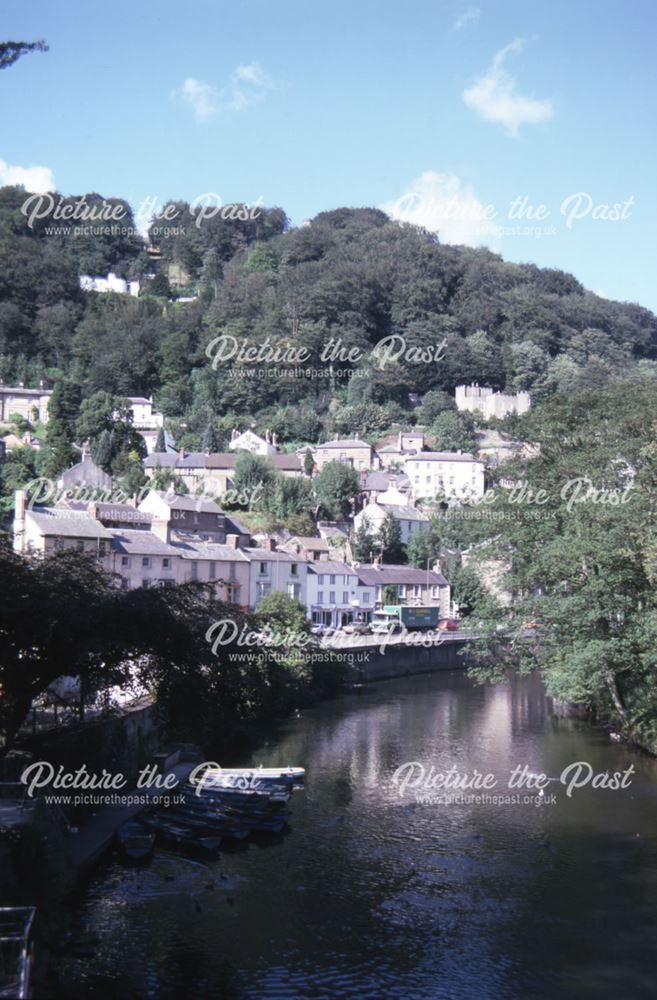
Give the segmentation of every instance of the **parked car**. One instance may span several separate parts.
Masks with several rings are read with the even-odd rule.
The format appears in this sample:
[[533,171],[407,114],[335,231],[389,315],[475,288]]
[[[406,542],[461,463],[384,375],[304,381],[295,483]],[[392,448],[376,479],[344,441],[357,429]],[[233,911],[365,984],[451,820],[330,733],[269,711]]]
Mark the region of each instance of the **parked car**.
[[343,630],[346,634],[355,635],[367,635],[372,634],[372,630],[369,624],[362,622],[353,622],[344,626]]
[[455,631],[459,630],[459,622],[454,619],[442,619],[439,623],[438,628],[441,630],[451,631]]
[[318,636],[328,636],[334,633],[335,631],[334,627],[326,624],[319,623],[311,626],[311,634]]

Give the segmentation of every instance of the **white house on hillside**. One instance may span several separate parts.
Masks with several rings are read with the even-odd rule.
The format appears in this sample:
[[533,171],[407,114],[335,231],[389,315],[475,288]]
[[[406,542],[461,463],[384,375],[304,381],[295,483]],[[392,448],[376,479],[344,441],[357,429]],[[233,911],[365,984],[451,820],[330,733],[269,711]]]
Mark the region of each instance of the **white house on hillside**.
[[387,490],[383,492],[374,500],[369,502],[354,518],[354,523],[356,530],[360,530],[365,524],[371,532],[378,535],[387,516],[392,515],[400,527],[401,540],[403,544],[408,544],[415,533],[422,527],[428,528],[430,521],[427,515],[410,504],[407,496],[402,493],[394,486],[390,486]]
[[272,455],[276,453],[276,435],[270,435],[268,430],[265,434],[265,439],[250,430],[240,433],[235,428],[232,432],[229,447],[230,451],[243,450],[259,455]]
[[468,453],[422,452],[406,460],[405,471],[411,483],[411,488],[415,498],[432,498],[443,495],[449,498],[479,500],[484,494],[484,463]]

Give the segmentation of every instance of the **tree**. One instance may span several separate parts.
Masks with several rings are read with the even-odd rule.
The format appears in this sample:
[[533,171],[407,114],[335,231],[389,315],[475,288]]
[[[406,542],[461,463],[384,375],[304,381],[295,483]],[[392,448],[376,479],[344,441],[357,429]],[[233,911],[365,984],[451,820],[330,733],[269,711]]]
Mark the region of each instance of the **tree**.
[[247,505],[249,510],[262,510],[266,508],[268,494],[273,490],[276,484],[278,475],[277,471],[267,458],[244,451],[239,451],[235,461],[235,470],[233,480],[235,492],[249,497]]
[[304,456],[304,472],[308,477],[312,476],[314,468],[314,461],[313,454],[310,448],[306,448]]
[[157,435],[154,450],[157,453],[162,453],[166,451],[166,444],[164,428],[163,426],[160,426]]
[[215,426],[212,421],[207,426],[203,436],[201,447],[203,452],[207,454],[217,453],[219,449],[219,441]]
[[[618,383],[600,391],[556,396],[524,418],[527,437],[541,446],[538,457],[508,466],[513,481],[521,482],[524,496],[542,491],[542,503],[520,502],[502,487],[496,491],[499,513],[489,545],[491,556],[512,557],[506,587],[517,596],[506,614],[510,626],[538,620],[537,636],[525,636],[521,631],[502,656],[485,646],[476,648],[480,662],[478,676],[489,678],[499,677],[501,668],[512,667],[523,672],[539,668],[551,696],[587,705],[635,739],[657,747],[657,692],[653,681],[657,667],[657,608],[655,577],[657,490],[655,434],[657,427],[657,399],[649,379],[643,383]],[[492,630],[500,621],[499,613],[487,623]]]
[[353,557],[357,561],[369,563],[380,550],[380,546],[373,533],[369,529],[366,519],[363,518],[356,529],[353,536],[351,545]]
[[438,558],[440,547],[440,541],[433,524],[430,528],[421,527],[413,533],[408,543],[406,552],[409,564],[418,567],[426,567],[428,563],[433,562]]
[[313,481],[313,488],[319,504],[329,518],[337,520],[344,520],[350,516],[352,509],[352,503],[359,491],[360,486],[358,474],[352,466],[335,461],[326,464]]
[[398,520],[389,512],[382,523],[379,534],[379,543],[382,549],[383,561],[389,563],[406,563],[406,549],[401,540],[401,530]]
[[93,442],[91,450],[92,459],[96,464],[106,472],[111,473],[113,453],[112,452],[112,440],[110,431],[105,428]]
[[473,568],[460,564],[450,575],[451,594],[454,602],[458,605],[460,614],[466,616],[476,613],[478,608],[486,599],[486,592]]
[[29,43],[23,42],[0,42],[0,70],[7,68],[12,65],[23,55],[32,52],[39,51],[44,52],[50,50],[46,42],[42,40],[37,41]]
[[474,435],[472,418],[468,415],[454,412],[443,412],[435,419],[430,432],[436,450],[448,452],[462,451],[467,452],[477,452],[476,439]]

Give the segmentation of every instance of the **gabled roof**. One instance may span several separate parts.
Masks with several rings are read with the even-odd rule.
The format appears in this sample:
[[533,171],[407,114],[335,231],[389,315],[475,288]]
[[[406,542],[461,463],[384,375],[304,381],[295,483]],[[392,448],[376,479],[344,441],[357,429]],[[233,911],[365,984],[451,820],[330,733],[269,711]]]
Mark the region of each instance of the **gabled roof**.
[[86,513],[77,513],[71,510],[48,508],[37,508],[26,511],[26,517],[32,520],[44,537],[62,537],[96,539],[112,539],[112,533],[98,521]]
[[216,561],[248,562],[243,550],[229,545],[202,541],[198,542],[187,541],[183,543],[173,543],[173,547],[182,558],[191,560],[204,559]]
[[202,498],[186,494],[175,494],[159,492],[156,491],[158,497],[160,497],[170,509],[206,513],[223,514],[221,508],[212,500]]
[[424,452],[419,452],[412,456],[409,456],[406,461],[452,462],[479,462],[479,459],[474,458],[472,454],[468,453],[449,452],[445,453],[441,452],[432,452],[426,451]]
[[324,560],[317,562],[308,562],[308,572],[317,575],[345,575],[357,577],[357,571],[345,563],[331,560]]
[[376,506],[381,507],[387,514],[391,514],[396,520],[423,521],[429,522],[429,517],[416,507],[396,505],[376,502]]
[[328,543],[325,538],[310,536],[294,536],[285,542],[281,547],[286,550],[297,545],[303,549],[324,551],[328,551]]
[[365,585],[412,584],[447,586],[447,581],[444,576],[440,573],[410,566],[381,564],[377,569],[376,565],[362,565],[357,570],[359,581]]
[[342,449],[349,448],[364,448],[371,449],[372,446],[365,442],[359,439],[346,439],[344,440],[335,440],[322,443],[317,446],[318,450],[330,448]]
[[176,556],[180,554],[175,547],[167,543],[152,532],[136,529],[110,529],[112,540],[112,549],[121,554]]
[[363,488],[364,491],[385,491],[392,483],[397,489],[410,488],[410,480],[406,474],[402,472],[386,471],[376,471],[368,473]]
[[251,561],[268,561],[295,562],[305,566],[305,562],[287,553],[276,550],[271,550],[263,548],[246,548],[241,550],[246,557]]

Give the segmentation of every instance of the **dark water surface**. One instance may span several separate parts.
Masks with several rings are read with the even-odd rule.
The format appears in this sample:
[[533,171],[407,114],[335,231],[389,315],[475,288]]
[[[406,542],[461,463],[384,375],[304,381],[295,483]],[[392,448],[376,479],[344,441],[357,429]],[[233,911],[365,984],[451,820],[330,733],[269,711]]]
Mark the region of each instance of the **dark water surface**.
[[[90,997],[332,998],[415,998],[515,1000],[552,997],[626,1000],[657,997],[657,762],[610,742],[605,730],[555,716],[539,681],[531,678],[492,688],[476,688],[458,671],[386,682],[314,707],[284,725],[274,740],[253,756],[261,764],[306,766],[307,789],[293,794],[291,832],[276,843],[259,842],[204,864],[159,851],[148,868],[130,868],[113,861],[91,883],[81,904],[76,929],[79,953],[61,962],[59,996]],[[587,760],[597,772],[635,766],[631,787],[617,792],[584,788],[569,797],[556,783],[557,805],[421,804],[410,789],[401,798],[390,777],[404,761],[421,761],[428,769],[493,772],[500,781],[493,793],[507,794],[507,773],[518,764],[556,777],[570,761]]]

